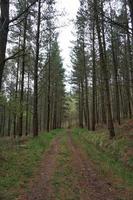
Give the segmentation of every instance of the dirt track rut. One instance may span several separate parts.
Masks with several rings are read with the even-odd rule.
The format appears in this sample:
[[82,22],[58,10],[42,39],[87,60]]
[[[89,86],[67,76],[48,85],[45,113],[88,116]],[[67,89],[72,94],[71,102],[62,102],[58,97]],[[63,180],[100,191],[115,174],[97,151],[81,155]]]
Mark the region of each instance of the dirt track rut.
[[[127,198],[123,198],[115,188],[106,180],[98,174],[94,167],[94,166],[84,151],[76,144],[74,142],[70,131],[67,131],[66,143],[71,155],[72,160],[71,165],[76,175],[75,179],[73,182],[80,191],[80,195],[79,199],[82,200],[124,200],[122,199],[131,200]],[[20,196],[18,200],[78,200],[71,198],[68,193],[69,198],[61,197],[57,199],[55,194],[54,193],[55,191],[52,184],[52,180],[54,173],[56,170],[57,162],[57,158],[60,151],[61,137],[58,137],[52,142],[50,147],[48,151],[46,152],[45,153],[40,166],[38,172],[35,176],[36,177],[32,179],[29,184],[29,188],[28,192],[24,192],[24,194]]]
[[29,191],[25,194],[21,195],[21,196],[18,200],[54,200],[54,198],[52,190],[51,182],[52,176],[54,172],[54,170],[56,166],[56,156],[58,155],[60,143],[60,138],[56,138],[52,143],[49,149],[45,154],[43,159],[41,163],[41,165],[36,176],[29,184]]

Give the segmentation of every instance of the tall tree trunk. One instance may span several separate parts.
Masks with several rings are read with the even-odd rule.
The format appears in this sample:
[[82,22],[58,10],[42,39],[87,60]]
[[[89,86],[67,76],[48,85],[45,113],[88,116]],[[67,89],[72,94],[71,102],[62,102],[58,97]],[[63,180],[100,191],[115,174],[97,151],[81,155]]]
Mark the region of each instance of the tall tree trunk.
[[117,56],[117,52],[115,50],[114,40],[113,37],[114,39],[113,28],[111,24],[111,40],[112,52],[113,60],[114,74],[115,88],[115,92],[116,108],[116,117],[117,121],[120,125],[121,121],[120,123],[121,120],[120,119],[120,104],[119,93],[118,78],[118,63],[117,59],[118,60]]
[[132,118],[132,102],[131,91],[131,87],[133,91],[133,63],[132,50],[131,46],[130,37],[128,29],[129,29],[128,17],[127,6],[126,8],[127,4],[127,1],[125,0],[125,13],[126,17],[127,33],[127,48],[128,54],[127,53],[128,58],[128,62],[129,61],[127,64],[129,65],[129,72],[128,76],[129,80],[128,86],[129,84],[129,94],[130,92],[129,97],[130,97],[129,101],[130,113],[129,111],[130,115],[130,118]]
[[[27,24],[27,16],[25,16],[24,25],[23,41],[23,52],[22,61],[22,65],[21,80],[21,85],[20,100],[20,106],[21,110],[19,122],[19,136],[21,137],[23,134],[23,111],[24,107],[23,109],[24,94],[24,84],[25,68],[25,61],[26,45],[26,40]],[[26,6],[26,0],[25,2],[25,8]]]
[[106,105],[106,101],[105,97],[106,99],[105,92],[105,86],[104,82],[103,73],[100,69],[100,74],[101,78],[100,83],[100,90],[101,104],[101,121],[103,124],[107,124],[107,118],[106,107],[105,103]]
[[93,22],[93,73],[92,71],[93,75],[93,90],[92,105],[92,130],[95,131],[96,117],[96,56],[95,52],[96,54],[95,49],[95,26]]
[[[57,89],[55,95],[54,108],[54,112],[53,116],[54,114],[53,119],[53,129],[56,129],[58,125],[57,124],[57,123],[59,119],[57,119],[57,98],[58,100],[57,93]],[[57,87],[57,86],[56,85],[56,87]]]
[[9,109],[8,122],[8,135],[10,138],[11,132],[11,111]]
[[47,96],[45,93],[44,98],[43,102],[44,101],[43,114],[43,130],[46,130],[47,128],[47,108],[46,110],[47,106]]
[[38,18],[37,27],[36,42],[36,55],[34,69],[34,105],[33,120],[33,133],[34,137],[37,136],[38,136],[38,66],[39,54],[39,50],[40,44],[39,46],[40,32],[41,16],[41,0],[38,0]]
[[129,76],[130,78],[129,73],[129,65],[128,58],[129,60],[128,55],[128,50],[126,36],[125,37],[125,42],[124,40],[125,44],[125,67],[126,65],[125,74],[125,84],[126,88],[125,86],[127,97],[127,101],[128,109],[128,113],[130,120],[132,117],[132,113],[131,104],[131,100],[130,85],[130,80]]
[[48,95],[47,104],[48,102],[47,109],[48,107],[47,114],[47,130],[49,133],[50,129],[50,120],[51,106],[50,96],[51,94],[51,32],[50,30],[50,35],[49,50],[49,57],[48,72]]
[[2,80],[4,68],[5,62],[5,55],[6,51],[7,39],[8,34],[9,18],[9,0],[1,0],[0,5],[0,92],[2,88]]
[[29,86],[30,78],[30,74],[28,71],[28,84],[27,93],[27,97],[26,110],[26,130],[25,135],[27,136],[29,133]]
[[101,35],[101,30],[99,22],[98,9],[97,0],[94,0],[94,8],[96,23],[97,32],[98,36],[99,48],[100,58],[101,66],[104,78],[105,86],[106,90],[106,94],[108,113],[108,126],[110,137],[111,138],[113,138],[115,135],[113,120],[112,115],[111,104],[110,97],[110,93],[109,84],[108,75],[107,66],[104,54],[104,49],[102,44]]
[[83,100],[82,102],[83,98],[83,96],[82,92],[83,94],[83,89],[81,89],[81,84],[79,84],[79,127],[82,128],[84,127],[83,122]]
[[87,127],[89,131],[90,129],[90,120],[89,105],[88,90],[88,85],[87,70],[86,64],[85,51],[85,43],[83,40],[83,57],[84,61],[82,62],[84,62],[84,66],[85,80],[85,100],[86,104],[85,102],[86,106],[86,113]]
[[[19,59],[18,57],[17,66],[17,71],[16,82],[15,95],[15,102],[17,99],[18,93],[17,95],[18,91],[18,83],[19,69]],[[16,128],[17,114],[15,109],[13,124],[14,122],[13,134],[15,139],[16,135]],[[19,44],[20,44],[20,43],[19,42]]]
[[6,120],[6,108],[4,104],[3,109],[3,137],[5,134],[5,126],[6,122],[5,124]]
[[84,88],[83,79],[81,79],[81,114],[80,112],[81,116],[81,122],[80,127],[83,128],[84,128],[84,116],[83,118],[84,114]]
[[[104,15],[103,4],[104,0],[101,0],[101,10],[102,14],[101,19],[101,30],[103,45],[103,51],[104,59],[106,63],[107,66],[107,59],[106,46],[105,31]],[[102,106],[103,117],[103,121],[105,125],[107,123],[106,116],[105,101],[106,103],[106,95],[104,91],[102,93],[103,97],[102,104],[103,108]],[[103,78],[103,84],[102,88],[103,87],[102,89],[104,90],[105,89],[104,76],[102,71],[102,75],[101,78]]]

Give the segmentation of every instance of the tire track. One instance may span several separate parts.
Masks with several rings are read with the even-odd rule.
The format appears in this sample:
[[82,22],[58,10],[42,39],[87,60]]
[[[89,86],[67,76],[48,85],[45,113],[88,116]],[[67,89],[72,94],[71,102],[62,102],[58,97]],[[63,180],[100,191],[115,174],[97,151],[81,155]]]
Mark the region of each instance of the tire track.
[[77,146],[73,141],[70,131],[68,133],[68,145],[71,150],[73,158],[73,162],[72,164],[76,171],[79,178],[79,182],[78,183],[80,187],[81,193],[81,200],[116,200],[120,199],[118,194],[117,194],[115,190],[108,182],[98,175],[91,162],[82,150],[82,149]]
[[51,180],[56,167],[56,158],[58,154],[60,147],[60,139],[58,136],[52,143],[48,151],[46,153],[45,151],[44,157],[41,163],[41,166],[39,166],[39,170],[37,175],[36,175],[35,179],[31,180],[29,186],[30,189],[29,190],[26,194],[20,195],[22,196],[17,199],[20,200],[54,200],[54,194],[52,189]]

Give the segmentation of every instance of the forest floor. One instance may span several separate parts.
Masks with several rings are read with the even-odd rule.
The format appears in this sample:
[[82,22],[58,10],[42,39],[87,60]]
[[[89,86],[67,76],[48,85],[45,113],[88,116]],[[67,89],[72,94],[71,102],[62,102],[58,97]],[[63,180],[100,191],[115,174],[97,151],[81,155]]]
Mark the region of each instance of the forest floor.
[[21,194],[17,200],[133,200],[133,175],[131,170],[125,166],[121,165],[121,162],[118,161],[110,155],[103,151],[98,149],[89,141],[87,142],[86,134],[80,132],[78,129],[73,131],[71,130],[66,130],[65,133],[54,138],[46,152],[45,152],[42,160],[40,166],[35,174],[31,179],[28,186],[25,190],[22,188]]

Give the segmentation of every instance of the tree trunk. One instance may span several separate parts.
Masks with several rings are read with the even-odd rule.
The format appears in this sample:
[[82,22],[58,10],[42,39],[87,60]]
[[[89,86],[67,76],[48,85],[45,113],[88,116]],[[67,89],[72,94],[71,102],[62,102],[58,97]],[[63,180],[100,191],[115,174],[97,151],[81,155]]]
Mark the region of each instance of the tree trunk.
[[82,62],[84,62],[84,66],[85,80],[85,95],[86,109],[86,115],[87,127],[89,131],[90,129],[90,121],[89,106],[88,91],[88,85],[87,70],[86,64],[85,51],[85,44],[83,40],[83,57],[84,61]]
[[3,109],[3,137],[5,134],[5,128],[6,116],[6,108],[4,104]]
[[96,60],[95,47],[95,27],[94,26],[96,25],[93,24],[93,73],[92,71],[93,75],[93,90],[92,105],[92,131],[95,131],[96,118],[95,113],[96,115],[96,63],[95,58]]
[[[127,57],[128,55],[128,61],[130,62],[126,63],[129,65],[129,73],[128,78],[129,78],[128,82],[129,81],[128,85],[129,85],[129,94],[130,92],[129,96],[130,100],[129,98],[129,105],[130,111],[129,110],[130,115],[129,113],[130,118],[132,118],[132,105],[131,107],[132,103],[131,91],[130,87],[131,88],[133,87],[132,83],[133,85],[133,76],[132,78],[133,74],[133,64],[132,49],[130,39],[129,30],[128,32],[129,26],[128,19],[127,6],[126,8],[127,3],[125,0],[125,13],[126,17],[127,33],[127,49],[128,53]],[[131,82],[130,80],[131,78]]]
[[83,101],[83,94],[82,96],[83,90],[82,88],[81,90],[81,84],[79,84],[79,127],[82,128],[84,127],[83,122],[83,104],[82,99]]
[[38,18],[37,27],[36,42],[36,55],[34,69],[34,105],[33,120],[33,133],[34,137],[37,136],[38,136],[38,66],[39,54],[39,50],[40,44],[39,46],[40,32],[41,14],[41,0],[38,0]]
[[[17,95],[18,91],[18,83],[19,69],[19,59],[18,57],[17,66],[17,73],[16,82],[15,95],[15,102],[17,99],[18,93]],[[16,110],[15,108],[14,121],[13,119],[14,123],[14,127],[13,130],[14,128],[13,132],[14,138],[16,137],[16,127],[17,115]],[[19,47],[20,45],[20,40],[19,42]]]
[[117,121],[119,124],[119,126],[121,122],[119,121],[121,121],[120,118],[120,106],[119,93],[118,78],[118,63],[117,59],[118,60],[117,56],[117,52],[115,50],[114,41],[113,36],[114,38],[113,33],[113,28],[111,24],[111,37],[112,53],[113,59],[114,75],[115,88],[115,92],[116,108],[116,117]]
[[[20,100],[20,107],[21,111],[20,112],[19,127],[19,136],[21,137],[23,134],[23,111],[24,107],[23,109],[24,92],[24,84],[25,68],[25,61],[26,45],[26,40],[27,24],[27,16],[25,16],[24,25],[23,41],[23,51],[22,62],[22,66],[21,81],[21,85]],[[25,8],[26,6],[26,0],[25,2]]]
[[104,54],[104,49],[102,44],[101,35],[101,30],[99,22],[98,10],[96,9],[98,9],[97,0],[94,0],[94,8],[96,23],[97,32],[98,36],[99,48],[100,58],[101,66],[104,78],[105,85],[106,91],[106,97],[108,112],[108,127],[110,135],[110,138],[113,138],[115,135],[114,126],[113,121],[111,108],[110,93],[109,85],[108,74],[106,62]]
[[0,5],[1,9],[0,7],[0,92],[2,88],[2,80],[4,68],[5,62],[5,55],[6,51],[7,39],[8,33],[9,17],[9,0],[1,0]]
[[28,71],[28,84],[27,93],[27,97],[26,110],[26,130],[25,135],[27,136],[29,133],[29,129],[28,131],[29,127],[29,84],[30,78],[30,74]]
[[11,130],[11,111],[9,109],[8,122],[8,135],[10,138]]
[[80,112],[81,118],[81,122],[80,127],[83,128],[84,128],[84,116],[83,118],[84,114],[84,86],[82,78],[81,81],[81,114]]
[[132,113],[131,104],[131,100],[130,85],[130,80],[129,76],[130,78],[129,71],[129,64],[128,59],[129,61],[128,54],[128,50],[126,36],[125,37],[125,42],[124,40],[125,44],[125,67],[126,65],[125,74],[125,84],[126,88],[125,86],[127,96],[127,100],[128,110],[128,115],[131,120],[132,117]]
[[50,86],[51,82],[51,30],[50,32],[50,37],[49,52],[49,58],[48,73],[48,97],[47,102],[48,100],[47,104],[48,102],[47,109],[48,107],[47,114],[47,130],[49,133],[50,129],[50,120],[51,106],[50,96],[51,94],[51,84]]

